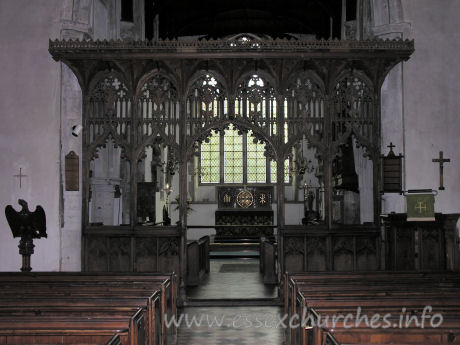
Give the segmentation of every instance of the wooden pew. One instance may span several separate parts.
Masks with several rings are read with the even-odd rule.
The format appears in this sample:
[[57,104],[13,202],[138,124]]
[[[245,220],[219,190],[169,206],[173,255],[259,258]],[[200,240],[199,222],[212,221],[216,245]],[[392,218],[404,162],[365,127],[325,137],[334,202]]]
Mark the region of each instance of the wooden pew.
[[[112,336],[112,338],[104,345],[122,345],[122,341],[121,340],[120,335],[121,334],[117,333]],[[87,344],[90,345],[92,344]]]
[[132,315],[139,307],[143,312],[142,326],[143,328],[142,333],[145,334],[149,344],[161,345],[161,320],[159,291],[155,291],[153,295],[149,296],[146,303],[145,297],[127,298],[79,298],[74,296],[62,297],[51,297],[44,295],[40,296],[36,295],[24,297],[13,297],[6,300],[0,299],[0,317],[8,316],[17,318],[24,317],[39,316],[45,318],[49,316],[69,317],[72,316],[83,316],[89,319],[94,319],[104,317],[108,317],[116,319],[120,316]]
[[[301,343],[304,344],[325,344],[325,338],[326,334],[330,336],[339,344],[431,344],[435,345],[442,344],[460,344],[460,321],[457,308],[456,315],[444,316],[442,324],[436,328],[431,328],[425,319],[425,327],[422,329],[413,321],[406,326],[404,317],[402,323],[397,312],[401,309],[393,310],[389,309],[384,312],[389,313],[393,312],[393,316],[386,319],[388,321],[387,328],[372,328],[363,323],[358,326],[351,327],[349,322],[345,326],[342,320],[333,325],[331,321],[328,326],[319,328],[317,327],[306,330]],[[311,313],[319,315],[323,318],[329,315],[329,321],[337,312],[327,311],[321,309],[311,309]],[[375,314],[369,310],[365,313],[370,317]],[[401,328],[398,327],[401,321]]]
[[[0,286],[2,290],[0,297],[0,305],[6,308],[15,303],[14,298],[19,295],[19,301],[25,307],[45,307],[48,303],[55,307],[65,308],[73,303],[73,309],[80,303],[80,307],[84,306],[89,307],[93,301],[98,301],[98,308],[104,308],[125,305],[134,305],[142,307],[146,316],[146,330],[150,344],[165,344],[167,335],[164,317],[166,312],[171,318],[176,312],[175,300],[176,292],[174,276],[168,275],[157,275],[99,274],[73,273],[62,273],[0,274]],[[161,292],[160,296],[147,295],[156,289]],[[172,341],[175,341],[175,330],[172,326],[170,333]],[[154,337],[160,338],[155,340]]]
[[209,273],[210,267],[209,251],[210,249],[210,240],[209,236],[203,236],[198,240],[187,243],[187,286],[198,286],[206,273]]
[[[446,333],[452,343],[452,339],[459,339],[456,334],[460,328],[460,323],[457,317],[460,313],[460,278],[458,274],[442,273],[377,272],[373,273],[334,273],[330,274],[304,273],[285,276],[285,310],[288,314],[290,319],[293,315],[325,315],[330,317],[341,314],[356,313],[357,307],[361,307],[363,312],[371,315],[378,313],[400,315],[402,307],[406,307],[409,312],[421,312],[426,305],[430,305],[434,308],[433,313],[443,312],[447,320],[446,328],[432,329],[428,333],[416,327],[412,327],[406,332],[408,339],[413,339],[415,344],[425,333],[427,337],[426,343],[446,340]],[[371,344],[373,339],[382,343],[401,343],[405,338],[396,334],[392,336],[392,329],[374,329],[366,327],[353,328],[352,331],[340,325],[333,330],[326,328],[309,327],[286,330],[286,341],[290,344],[323,344],[327,341],[333,343],[335,339],[346,343],[360,343],[360,341]],[[362,339],[352,342],[349,334],[354,334],[355,339]]]
[[[64,296],[68,295],[84,297],[85,295],[102,297],[111,292],[110,289],[116,289],[122,297],[126,297],[129,292],[134,293],[134,288],[140,289],[144,289],[149,292],[159,288],[161,291],[161,334],[164,339],[167,336],[164,315],[168,315],[169,319],[176,316],[176,305],[177,287],[175,279],[175,274],[157,274],[153,273],[137,274],[133,275],[124,273],[98,273],[94,272],[88,273],[71,272],[21,273],[13,273],[0,274],[0,285],[5,286],[12,283],[18,285],[20,281],[26,281],[29,286],[33,283],[46,284],[52,282],[47,289],[52,289],[60,284],[65,286],[67,290],[61,291],[54,291],[53,294]],[[173,325],[170,329],[170,335],[173,340],[176,338],[177,331]],[[121,291],[123,282],[129,291]],[[83,291],[79,286],[85,285]],[[138,291],[135,293],[142,293],[142,291]]]
[[[351,295],[347,296],[341,296],[339,291],[336,292],[336,296],[325,295],[319,294],[315,297],[313,292],[304,291],[300,285],[295,302],[295,310],[302,314],[307,310],[310,312],[312,308],[321,312],[327,311],[329,315],[336,315],[350,312],[355,315],[358,306],[370,313],[378,312],[382,314],[388,313],[397,314],[401,313],[403,305],[407,310],[407,312],[419,312],[423,309],[425,305],[431,305],[435,312],[448,312],[451,314],[456,315],[460,309],[458,305],[460,298],[458,291],[441,295],[436,294],[427,295],[423,293],[414,293],[409,290],[405,292],[399,292],[396,298],[391,293],[387,296],[375,295],[371,293],[368,296],[365,288],[361,292],[357,291]],[[298,334],[295,338],[299,339]],[[436,297],[436,300],[431,299]]]
[[[116,308],[122,305],[141,307],[145,315],[145,332],[151,340],[148,344],[154,344],[153,337],[159,336],[161,340],[160,344],[166,344],[166,332],[163,327],[164,323],[162,316],[158,293],[156,292],[150,296],[145,295],[145,290],[128,290],[111,291],[105,290],[102,292],[98,290],[79,288],[73,293],[68,287],[65,292],[55,288],[47,291],[40,290],[25,297],[23,297],[25,293],[21,291],[22,297],[15,299],[15,294],[8,296],[2,295],[0,299],[0,309],[8,310],[12,303],[15,303],[23,308],[27,306],[42,313],[53,308],[59,309],[52,312],[57,313],[60,309],[65,315],[67,308],[69,313],[77,307],[83,310],[82,313],[102,314],[105,310],[112,308]],[[89,309],[94,306],[97,306],[97,310]],[[112,312],[107,315],[114,315]],[[160,319],[160,323],[155,322]],[[90,302],[87,298],[91,298]]]
[[[286,274],[284,284],[285,311],[287,314],[292,301],[292,296],[296,296],[296,286],[304,282],[308,283],[308,287],[320,284],[321,288],[317,286],[314,288],[318,291],[324,291],[329,288],[333,288],[335,280],[341,287],[341,292],[346,288],[345,283],[348,283],[351,290],[356,290],[354,283],[360,283],[364,280],[368,281],[377,282],[380,284],[384,281],[387,286],[391,283],[390,279],[394,279],[392,290],[402,285],[406,279],[410,281],[416,278],[418,283],[426,284],[428,282],[436,282],[444,284],[457,284],[460,280],[459,274],[449,274],[402,272],[384,272],[354,273],[330,273],[328,274],[311,272],[313,273],[306,273]],[[368,286],[368,289],[373,289],[373,286]],[[323,284],[326,278],[327,283]]]
[[140,345],[145,344],[144,322],[142,309],[139,308],[133,315],[129,313],[112,315],[101,317],[93,317],[73,315],[49,315],[45,317],[40,315],[32,316],[14,316],[4,315],[0,316],[0,342],[3,344],[104,344],[112,342],[118,338],[123,345]]

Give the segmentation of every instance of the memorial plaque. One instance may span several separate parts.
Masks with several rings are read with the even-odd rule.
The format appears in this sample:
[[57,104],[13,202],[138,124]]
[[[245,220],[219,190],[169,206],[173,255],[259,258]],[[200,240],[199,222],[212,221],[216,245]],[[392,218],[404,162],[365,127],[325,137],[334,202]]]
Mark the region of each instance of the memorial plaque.
[[79,191],[79,157],[74,151],[70,151],[65,157],[65,181],[66,191]]

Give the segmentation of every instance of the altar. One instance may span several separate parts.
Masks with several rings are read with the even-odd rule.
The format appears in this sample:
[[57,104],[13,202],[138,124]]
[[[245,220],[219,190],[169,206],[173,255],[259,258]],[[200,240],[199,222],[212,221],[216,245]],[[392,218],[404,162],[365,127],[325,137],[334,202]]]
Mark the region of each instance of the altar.
[[258,240],[262,236],[269,238],[273,238],[273,212],[272,208],[273,192],[273,187],[269,186],[257,187],[244,186],[244,187],[217,187],[218,201],[218,209],[215,213],[216,236],[214,241],[225,241]]

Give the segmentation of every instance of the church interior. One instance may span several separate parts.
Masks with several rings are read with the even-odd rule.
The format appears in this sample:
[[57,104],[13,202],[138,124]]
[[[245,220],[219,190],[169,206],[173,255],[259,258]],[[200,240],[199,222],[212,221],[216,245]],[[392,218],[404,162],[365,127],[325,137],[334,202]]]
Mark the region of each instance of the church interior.
[[5,211],[0,221],[0,344],[103,344],[160,345],[253,344],[282,345],[460,344],[460,113],[460,30],[460,2],[456,0],[234,0],[226,2],[171,0],[0,0],[0,89],[0,156],[1,206]]

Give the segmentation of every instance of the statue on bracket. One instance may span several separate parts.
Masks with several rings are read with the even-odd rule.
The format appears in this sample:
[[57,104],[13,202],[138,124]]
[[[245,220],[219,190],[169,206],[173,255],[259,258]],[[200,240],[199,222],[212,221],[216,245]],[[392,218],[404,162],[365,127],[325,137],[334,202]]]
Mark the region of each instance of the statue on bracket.
[[30,257],[34,252],[34,248],[33,239],[38,239],[43,237],[47,238],[46,229],[46,217],[43,208],[38,204],[34,212],[31,212],[28,207],[28,203],[24,199],[19,199],[17,203],[23,207],[18,213],[11,205],[6,206],[5,211],[6,217],[14,238],[20,237],[19,252],[23,257],[21,271],[27,272],[32,270],[30,263]]
[[[315,223],[320,220],[320,215],[317,209],[315,211],[314,202],[317,197],[313,190],[318,190],[318,188],[312,188],[309,184],[305,183],[298,189],[303,189],[304,195],[304,216],[302,219],[302,224],[306,225],[311,223]],[[315,206],[318,208],[318,205]]]

